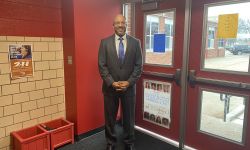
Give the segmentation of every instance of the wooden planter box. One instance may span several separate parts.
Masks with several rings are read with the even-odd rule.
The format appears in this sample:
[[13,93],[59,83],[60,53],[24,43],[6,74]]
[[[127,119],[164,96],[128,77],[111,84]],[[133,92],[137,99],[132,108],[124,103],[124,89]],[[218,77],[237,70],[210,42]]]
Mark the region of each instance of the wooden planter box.
[[47,130],[49,132],[50,136],[50,138],[51,150],[55,150],[54,149],[67,143],[74,143],[74,128],[73,123],[70,122],[62,118],[58,119],[47,122],[40,124],[40,126]]
[[50,140],[49,133],[45,130],[39,126],[35,126],[27,128],[17,131],[11,133],[13,137],[13,144],[14,150],[50,150]]

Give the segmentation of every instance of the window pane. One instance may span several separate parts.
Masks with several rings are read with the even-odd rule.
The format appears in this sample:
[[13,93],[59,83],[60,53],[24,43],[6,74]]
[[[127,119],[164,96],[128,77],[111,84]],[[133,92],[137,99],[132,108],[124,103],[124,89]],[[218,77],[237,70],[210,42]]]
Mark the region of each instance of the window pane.
[[150,40],[150,36],[146,36],[145,44],[146,42],[145,48],[148,49],[150,48],[150,44],[149,46],[150,41],[148,40]]
[[167,36],[166,39],[166,49],[169,49],[170,43],[170,37]]
[[171,36],[171,25],[170,24],[166,24],[166,34],[167,36]]
[[201,102],[201,107],[200,126],[200,130],[211,134],[220,137],[228,139],[234,141],[242,143],[243,141],[243,125],[245,117],[246,98],[241,96],[238,96],[231,94],[222,93],[206,91],[202,91]]
[[147,22],[146,27],[146,35],[150,35],[150,22]]
[[[228,4],[217,6],[212,6],[206,7],[207,11],[207,16],[206,21],[207,31],[204,31],[204,33],[208,33],[204,37],[205,43],[203,51],[204,64],[203,68],[208,69],[220,70],[231,71],[244,72],[248,72],[249,68],[250,39],[250,13],[248,12],[250,7],[250,2],[245,2],[243,3],[232,4]],[[236,37],[234,38],[226,35],[222,38],[218,36],[219,27],[218,24],[222,22],[227,25],[223,28],[229,27],[230,28],[236,25],[237,30],[235,31]],[[224,23],[222,19],[219,19],[219,16],[225,16],[232,19],[234,15],[238,15],[238,21],[236,17],[235,22],[229,20],[227,23],[228,24]]]
[[123,4],[123,14],[126,18],[127,24],[127,31],[126,29],[127,34],[132,35],[132,13],[133,9],[132,8],[132,4],[130,3],[126,3],[128,4]]
[[224,39],[219,39],[218,42],[218,47],[220,48],[224,48]]
[[173,11],[168,11],[170,12],[165,12],[150,14],[146,15],[144,35],[145,35],[144,39],[145,55],[145,63],[149,64],[168,65],[172,65],[172,54],[173,46],[174,20],[175,12]]
[[158,31],[159,29],[159,22],[152,22],[151,25],[151,35],[153,35],[159,33]]

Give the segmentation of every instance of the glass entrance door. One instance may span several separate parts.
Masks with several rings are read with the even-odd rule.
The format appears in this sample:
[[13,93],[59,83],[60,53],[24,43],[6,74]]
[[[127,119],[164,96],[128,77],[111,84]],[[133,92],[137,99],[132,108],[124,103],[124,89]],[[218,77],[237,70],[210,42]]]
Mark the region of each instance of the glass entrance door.
[[[180,0],[175,1],[161,1],[158,6],[158,10],[142,10],[142,4],[137,3],[135,7],[135,36],[141,40],[144,54],[144,67],[143,74],[137,85],[136,126],[149,131],[159,137],[171,142],[177,146],[181,142],[180,147],[184,143],[185,148],[192,148],[202,150],[246,150],[250,149],[250,126],[250,119],[248,119],[250,115],[249,105],[250,87],[250,17],[248,12],[250,1],[199,0],[192,0],[190,10],[185,6],[185,2]],[[185,21],[187,16],[184,11],[190,11],[191,15],[190,20]],[[183,26],[190,21],[190,29]],[[187,52],[183,55],[185,51],[185,42],[188,43]],[[184,37],[190,31],[190,36]],[[186,75],[180,76],[185,74],[184,70],[187,70]]]
[[190,36],[189,59],[189,84],[187,90],[187,115],[185,144],[196,149],[207,150],[219,150],[223,149],[230,150],[245,150],[250,149],[250,144],[249,137],[250,133],[249,122],[249,106],[250,72],[249,62],[250,32],[246,29],[250,28],[250,17],[248,10],[250,7],[250,2],[244,1],[235,1],[193,0],[191,10],[191,23]]
[[178,147],[180,122],[180,98],[181,94],[180,81],[180,76],[182,64],[182,59],[184,27],[185,3],[180,0],[174,1],[163,1],[158,4],[158,10],[142,10],[143,6],[142,4],[136,4],[135,13],[136,27],[135,25],[136,32],[135,36],[141,40],[144,54],[144,67],[141,79],[137,84],[137,94],[136,117],[136,126],[144,129],[153,133],[162,139],[170,141]]

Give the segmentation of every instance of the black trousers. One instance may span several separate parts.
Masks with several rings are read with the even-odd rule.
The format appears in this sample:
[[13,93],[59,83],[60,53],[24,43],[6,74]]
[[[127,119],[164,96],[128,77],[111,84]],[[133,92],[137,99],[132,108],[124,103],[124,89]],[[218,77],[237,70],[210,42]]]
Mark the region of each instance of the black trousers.
[[116,142],[116,136],[114,128],[115,127],[116,119],[117,114],[119,105],[119,100],[121,101],[122,111],[123,122],[124,138],[124,143],[128,145],[133,144],[135,139],[134,131],[135,117],[135,96],[126,96],[126,95],[122,93],[118,93],[115,95],[104,95],[104,101],[105,121],[105,133],[106,139],[108,144],[114,145]]

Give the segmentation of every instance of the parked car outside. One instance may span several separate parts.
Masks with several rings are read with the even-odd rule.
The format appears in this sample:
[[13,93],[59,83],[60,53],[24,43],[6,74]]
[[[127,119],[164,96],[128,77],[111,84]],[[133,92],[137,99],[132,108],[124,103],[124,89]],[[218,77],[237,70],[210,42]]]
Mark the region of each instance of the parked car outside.
[[250,53],[250,45],[234,45],[233,47],[227,48],[226,49],[230,51],[232,54],[237,55],[244,53]]

